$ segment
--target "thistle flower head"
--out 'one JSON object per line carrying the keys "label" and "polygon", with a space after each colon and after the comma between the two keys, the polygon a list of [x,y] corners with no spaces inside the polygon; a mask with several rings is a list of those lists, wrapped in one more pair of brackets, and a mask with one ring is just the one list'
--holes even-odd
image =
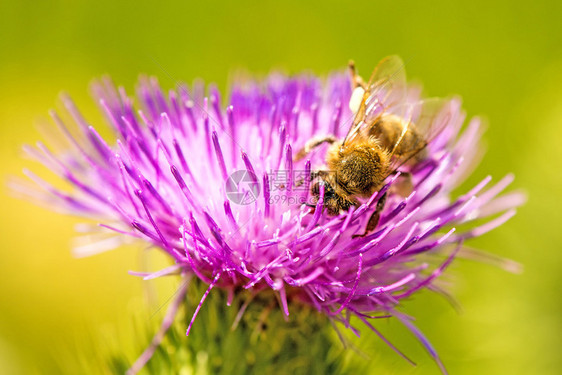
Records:
{"label": "thistle flower head", "polygon": [[[452,191],[467,176],[479,151],[480,121],[474,118],[461,133],[465,117],[458,99],[450,99],[433,120],[442,122],[426,149],[427,158],[413,166],[397,170],[410,172],[413,188],[405,197],[392,188],[401,181],[399,172],[386,178],[383,187],[370,197],[334,216],[322,209],[327,188],[320,183],[318,194],[311,194],[311,174],[325,166],[326,148],[321,146],[297,162],[294,156],[311,138],[328,135],[343,138],[355,117],[348,107],[352,91],[348,75],[336,74],[323,81],[308,75],[289,77],[273,73],[262,82],[248,81],[235,84],[226,102],[215,87],[181,85],[166,93],[153,78],[140,80],[135,100],[107,79],[93,85],[93,92],[116,137],[116,142],[104,139],[81,114],[69,98],[63,97],[64,106],[80,132],[73,132],[54,111],[51,116],[70,145],[68,149],[55,151],[42,144],[25,150],[72,185],[70,192],[56,189],[30,172],[26,172],[47,194],[25,191],[70,213],[95,219],[116,236],[105,236],[99,248],[118,245],[125,236],[143,239],[164,250],[174,262],[170,267],[151,274],[138,274],[150,278],[176,273],[197,277],[214,288],[222,288],[233,294],[245,288],[256,294],[273,290],[278,296],[280,308],[289,316],[292,305],[307,304],[347,326],[354,315],[380,335],[371,322],[372,318],[393,316],[404,322],[436,358],[435,352],[407,317],[397,310],[402,301],[423,288],[438,288],[433,283],[456,256],[464,240],[483,234],[509,219],[522,198],[515,193],[497,197],[512,180],[510,174],[491,187],[489,176],[469,191],[453,199]],[[386,193],[387,199],[375,230],[359,238],[381,198]],[[418,88],[408,87],[404,106],[421,101]],[[464,224],[478,220],[476,227]],[[414,112],[411,121],[418,121]]]}

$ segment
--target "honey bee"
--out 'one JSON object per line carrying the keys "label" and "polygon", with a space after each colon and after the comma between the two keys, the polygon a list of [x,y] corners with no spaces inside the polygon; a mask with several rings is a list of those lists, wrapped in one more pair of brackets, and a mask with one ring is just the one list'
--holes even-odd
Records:
{"label": "honey bee", "polygon": [[[318,147],[324,144],[330,144],[326,154],[326,167],[311,173],[310,179],[316,182],[311,185],[311,194],[319,199],[322,184],[324,188],[323,206],[329,215],[337,215],[361,204],[384,186],[385,180],[391,175],[397,173],[399,167],[411,168],[426,158],[426,149],[430,136],[439,133],[431,130],[436,128],[436,115],[442,111],[444,101],[433,99],[412,103],[407,97],[407,90],[403,62],[398,56],[391,56],[382,60],[376,67],[367,83],[357,74],[353,61],[349,65],[353,90],[349,105],[355,116],[347,134],[343,140],[331,135],[309,140],[295,155],[295,161],[301,160]],[[379,199],[365,229],[364,236],[376,228],[388,194],[384,193]],[[406,171],[400,171],[403,182],[393,185],[390,192],[405,196],[411,193],[412,189],[411,175]]]}

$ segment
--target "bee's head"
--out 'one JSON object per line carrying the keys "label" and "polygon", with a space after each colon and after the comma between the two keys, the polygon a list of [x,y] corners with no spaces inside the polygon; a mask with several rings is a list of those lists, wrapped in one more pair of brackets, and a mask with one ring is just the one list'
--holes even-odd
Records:
{"label": "bee's head", "polygon": [[314,198],[315,198],[313,203],[315,203],[320,199],[320,195],[321,185],[325,186],[324,187],[323,206],[324,210],[327,210],[328,214],[334,216],[340,214],[341,211],[347,211],[354,203],[350,199],[343,195],[338,192],[330,182],[323,179],[314,183],[311,188],[311,192]]}

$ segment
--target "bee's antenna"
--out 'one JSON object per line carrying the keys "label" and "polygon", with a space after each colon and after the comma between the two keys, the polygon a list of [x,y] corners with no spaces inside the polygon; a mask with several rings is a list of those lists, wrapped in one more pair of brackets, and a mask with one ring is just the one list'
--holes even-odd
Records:
{"label": "bee's antenna", "polygon": [[367,85],[362,78],[362,77],[357,74],[355,63],[353,60],[349,60],[348,64],[348,68],[351,76],[352,86],[352,90],[356,89],[357,87],[361,87],[365,90],[367,89]]}
{"label": "bee's antenna", "polygon": [[356,68],[354,60],[349,60],[348,65],[349,72],[351,77],[352,87],[353,90],[356,86],[356,77],[357,75]]}

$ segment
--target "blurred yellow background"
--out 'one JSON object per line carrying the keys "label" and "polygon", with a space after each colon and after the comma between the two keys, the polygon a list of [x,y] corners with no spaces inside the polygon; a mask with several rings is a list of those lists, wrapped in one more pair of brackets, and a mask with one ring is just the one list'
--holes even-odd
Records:
{"label": "blurred yellow background", "polygon": [[[69,251],[77,219],[63,216],[12,197],[5,182],[26,167],[41,171],[39,166],[21,157],[21,144],[34,142],[40,137],[35,126],[44,122],[61,89],[69,92],[92,123],[99,126],[101,117],[86,90],[91,79],[107,73],[131,92],[139,73],[155,74],[166,89],[176,83],[167,76],[190,82],[198,76],[225,89],[229,74],[238,67],[261,74],[278,67],[292,73],[307,69],[321,75],[343,67],[353,57],[364,74],[371,70],[381,57],[397,53],[407,60],[407,75],[424,83],[426,94],[433,96],[462,95],[468,116],[483,115],[490,124],[484,138],[487,154],[465,188],[491,173],[496,180],[511,171],[517,176],[513,187],[527,191],[530,200],[510,222],[470,244],[524,264],[524,272],[516,276],[487,265],[458,260],[448,272],[456,280],[452,289],[464,308],[460,315],[432,294],[421,295],[406,310],[418,318],[417,323],[432,341],[452,374],[553,374],[562,372],[562,230],[558,227],[562,222],[562,30],[560,23],[562,3],[554,1],[472,1],[463,5],[448,1],[288,1],[220,1],[159,5],[135,1],[114,2],[105,0],[88,3],[68,1],[47,2],[7,1],[0,2],[0,160],[2,167],[2,213],[0,217],[0,374],[53,373],[75,347],[102,347],[104,337],[120,337],[133,327],[131,315],[149,316],[175,290],[177,279],[150,282],[159,291],[157,300],[146,303],[146,283],[126,273],[144,267],[146,251],[136,245],[88,258],[75,259]],[[420,365],[416,368],[407,367],[371,335],[366,335],[362,348],[374,357],[365,366],[376,372],[380,352],[388,355],[382,373],[434,374],[438,369],[412,339],[396,340]]]}

